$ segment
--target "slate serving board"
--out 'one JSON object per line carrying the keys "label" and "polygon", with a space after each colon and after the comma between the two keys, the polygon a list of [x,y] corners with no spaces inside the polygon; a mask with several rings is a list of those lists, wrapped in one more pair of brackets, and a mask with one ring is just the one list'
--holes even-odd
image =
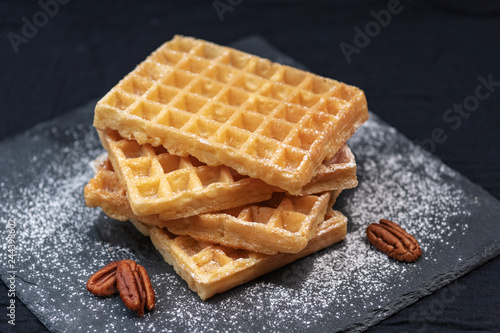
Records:
{"label": "slate serving board", "polygon": [[[348,141],[357,158],[359,186],[342,194],[335,207],[349,218],[348,236],[343,242],[204,302],[200,300],[162,259],[147,238],[138,233],[130,224],[109,219],[100,210],[84,207],[83,186],[94,175],[89,163],[103,151],[92,125],[94,102],[1,143],[0,184],[0,224],[4,231],[8,220],[16,221],[16,287],[18,296],[49,330],[59,332],[146,331],[151,332],[268,330],[273,331],[320,331],[363,330],[450,282],[500,253],[500,203],[489,194],[418,147],[372,113],[370,120]],[[157,310],[139,319],[122,306],[120,298],[98,299],[85,290],[85,282],[92,273],[110,261],[126,258],[134,259],[144,266],[150,274],[157,293]],[[385,217],[398,222],[419,239],[424,256],[415,264],[401,264],[373,249],[365,239],[365,226]],[[235,47],[285,63],[299,66],[257,36],[234,43]],[[4,236],[1,242],[1,276],[7,282],[7,242]]]}

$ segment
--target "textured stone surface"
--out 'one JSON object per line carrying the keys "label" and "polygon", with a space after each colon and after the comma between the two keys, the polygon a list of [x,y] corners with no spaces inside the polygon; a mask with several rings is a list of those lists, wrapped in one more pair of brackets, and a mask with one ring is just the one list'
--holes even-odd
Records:
{"label": "textured stone surface", "polygon": [[[147,238],[142,236],[129,224],[111,220],[99,210],[85,207],[82,188],[93,173],[88,163],[103,151],[91,125],[93,102],[85,107],[0,144],[0,153],[5,162],[0,165],[0,173],[4,176],[0,182],[0,223],[4,229],[8,219],[17,220],[17,295],[49,329],[56,331],[160,331],[275,329],[294,331],[364,329],[464,274],[500,251],[500,226],[495,220],[500,214],[500,204],[483,190],[420,149],[374,115],[350,141],[358,162],[359,188],[343,192],[335,207],[349,217],[348,235],[345,241],[205,302],[201,301],[161,258]],[[157,309],[139,320],[123,306],[118,298],[98,299],[85,290],[85,282],[92,273],[110,261],[126,258],[133,259],[146,268],[157,291]],[[423,251],[422,257],[414,264],[403,264],[392,260],[370,246],[364,235],[366,225],[385,217],[399,223],[419,240]],[[6,244],[3,238],[1,245],[2,280],[6,280]],[[254,41],[247,51],[262,51],[263,44]]]}

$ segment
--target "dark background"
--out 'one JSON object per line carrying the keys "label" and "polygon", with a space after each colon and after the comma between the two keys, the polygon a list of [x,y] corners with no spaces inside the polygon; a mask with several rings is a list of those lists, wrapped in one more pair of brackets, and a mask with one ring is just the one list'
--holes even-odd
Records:
{"label": "dark background", "polygon": [[[37,34],[23,40],[16,53],[9,39],[16,35],[23,38],[24,16],[30,23],[42,8],[37,1],[0,1],[0,140],[6,138],[102,96],[152,51],[177,33],[201,38],[225,45],[251,34],[259,34],[285,53],[309,67],[313,72],[359,86],[365,91],[370,109],[411,139],[422,143],[446,163],[500,199],[500,84],[465,117],[450,113],[454,120],[444,118],[448,109],[473,100],[480,76],[500,83],[500,1],[418,1],[400,0],[400,13],[391,15],[390,22],[354,53],[349,64],[340,47],[341,42],[355,46],[356,26],[363,31],[374,19],[372,11],[377,13],[388,8],[389,1],[276,1],[224,0],[218,1],[231,6],[219,16],[212,1],[71,1],[67,4],[60,4],[56,14],[40,24]],[[372,328],[370,332],[399,331],[439,332],[468,330],[500,331],[500,258],[497,258],[430,296],[423,299]],[[17,300],[16,331],[45,331],[44,327]],[[0,307],[4,309],[8,301],[6,288],[3,282],[0,287]],[[435,146],[431,147],[429,140],[436,129],[442,130]],[[0,332],[12,328],[6,324],[6,316],[2,314]]]}

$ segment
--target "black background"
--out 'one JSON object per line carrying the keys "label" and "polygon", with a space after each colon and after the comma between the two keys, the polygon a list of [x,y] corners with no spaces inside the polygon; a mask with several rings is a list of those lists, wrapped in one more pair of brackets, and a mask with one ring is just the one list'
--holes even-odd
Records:
{"label": "black background", "polygon": [[[466,118],[447,120],[443,118],[449,108],[470,101],[480,83],[479,76],[500,82],[500,1],[418,1],[400,0],[401,13],[391,15],[391,21],[377,33],[347,61],[340,47],[341,42],[355,46],[356,27],[362,30],[374,20],[373,12],[387,9],[389,1],[276,1],[220,0],[232,8],[219,16],[212,1],[72,1],[59,7],[57,13],[38,28],[38,33],[19,45],[17,54],[7,36],[22,35],[24,16],[30,23],[42,8],[36,1],[16,1],[0,2],[0,140],[8,137],[102,96],[152,51],[175,34],[191,35],[225,45],[251,34],[259,34],[285,53],[309,67],[313,72],[359,86],[365,91],[370,109],[411,139],[420,142],[428,142],[434,130],[440,128],[446,137],[431,150],[446,163],[500,199],[500,85]],[[497,258],[441,290],[394,315],[370,330],[374,332],[395,331],[428,331],[432,332],[469,330],[500,331],[500,258]],[[17,301],[16,331],[44,331],[44,327]],[[1,308],[5,309],[8,301],[6,285],[0,284]],[[0,331],[13,328],[6,324],[7,317],[2,314]]]}

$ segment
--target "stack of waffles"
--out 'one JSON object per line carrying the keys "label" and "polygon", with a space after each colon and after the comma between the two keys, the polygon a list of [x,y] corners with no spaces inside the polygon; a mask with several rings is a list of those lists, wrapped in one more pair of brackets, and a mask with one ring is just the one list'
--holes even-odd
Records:
{"label": "stack of waffles", "polygon": [[363,92],[358,88],[229,48],[193,38],[177,36],[158,49],[114,87],[96,106],[94,124],[108,156],[98,164],[95,176],[85,188],[86,204],[91,207],[101,207],[106,214],[117,220],[129,220],[143,233],[148,236],[165,259],[202,299],[206,299],[337,242],[345,237],[347,220],[341,213],[332,209],[333,203],[342,190],[357,186],[355,159],[345,142],[368,117],[366,100]]}

